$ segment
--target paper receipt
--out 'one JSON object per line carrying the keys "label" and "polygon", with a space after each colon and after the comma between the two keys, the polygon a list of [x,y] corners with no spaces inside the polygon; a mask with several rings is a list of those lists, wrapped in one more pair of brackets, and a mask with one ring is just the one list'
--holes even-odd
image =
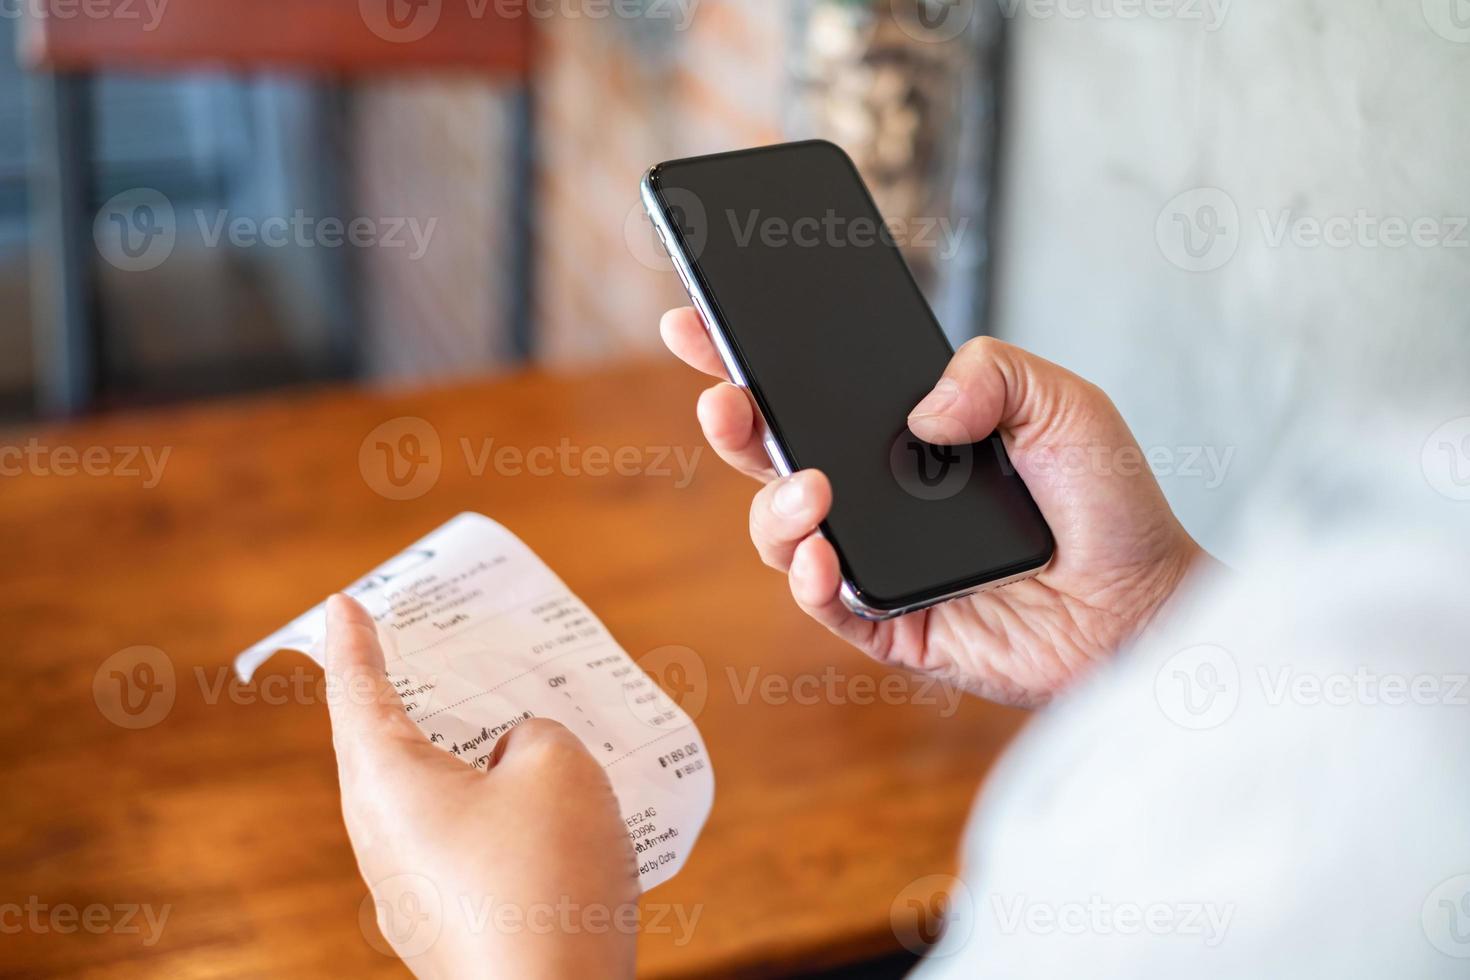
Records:
{"label": "paper receipt", "polygon": [[[681,868],[712,807],[713,774],[704,743],[692,720],[620,647],[599,620],[526,545],[499,524],[477,513],[461,514],[347,589],[376,618],[385,653],[387,673],[407,712],[432,743],[476,768],[485,768],[497,739],[525,719],[543,716],[560,722],[576,733],[607,770],[636,852],[641,887],[646,890],[668,880]],[[236,657],[235,670],[247,683],[258,667],[280,649],[300,650],[322,665],[325,630],[324,607],[319,605]]]}

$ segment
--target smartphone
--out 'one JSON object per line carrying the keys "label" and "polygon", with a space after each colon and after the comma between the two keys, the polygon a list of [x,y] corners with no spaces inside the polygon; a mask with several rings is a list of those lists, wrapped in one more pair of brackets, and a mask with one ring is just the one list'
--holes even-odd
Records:
{"label": "smartphone", "polygon": [[997,434],[970,446],[938,447],[920,441],[906,428],[907,415],[940,378],[953,351],[855,166],[844,151],[827,141],[807,141],[660,163],[647,172],[640,188],[644,207],[735,384],[746,388],[760,416],[764,446],[778,474],[820,468],[833,485],[832,510],[820,529],[840,558],[843,603],[859,617],[881,621],[1033,576],[1052,559],[1054,538]]}

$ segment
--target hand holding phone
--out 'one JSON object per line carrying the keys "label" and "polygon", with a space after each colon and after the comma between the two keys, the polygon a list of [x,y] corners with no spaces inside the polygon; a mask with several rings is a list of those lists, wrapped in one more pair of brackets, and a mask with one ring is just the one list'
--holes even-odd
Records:
{"label": "hand holding phone", "polygon": [[831,143],[812,141],[659,164],[644,177],[644,205],[698,311],[675,311],[663,323],[669,347],[693,365],[733,383],[705,394],[699,414],[712,444],[728,462],[771,482],[752,505],[752,535],[766,563],[791,572],[792,592],[809,613],[872,655],[930,671],[996,700],[1025,704],[1044,701],[1085,665],[1111,652],[1146,623],[1176,586],[1199,549],[1174,519],[1133,438],[1104,394],[1060,368],[993,340],[978,341],[953,354],[851,160]]}
{"label": "hand holding phone", "polygon": [[[929,674],[994,701],[1021,706],[1041,705],[1094,664],[1107,658],[1155,618],[1194,563],[1206,554],[1176,520],[1126,423],[1103,391],[1062,368],[1005,343],[983,338],[961,347],[942,376],[955,384],[954,397],[933,422],[915,416],[910,425],[917,434],[940,441],[949,433],[1000,430],[1016,467],[1057,536],[1053,562],[1032,579],[878,623],[857,617],[840,600],[841,573],[834,548],[818,531],[831,506],[833,489],[821,471],[802,471],[783,478],[776,475],[761,444],[759,420],[747,393],[725,379],[703,392],[696,410],[708,443],[725,462],[764,484],[750,506],[750,535],[764,563],[787,573],[793,598],[807,614],[875,660]],[[666,313],[660,328],[667,347],[685,363],[717,379],[726,378],[722,363],[695,309],[683,308]]]}
{"label": "hand holding phone", "polygon": [[989,432],[945,446],[927,443],[908,430],[903,420],[914,400],[932,385],[952,351],[853,162],[831,142],[811,141],[659,164],[647,173],[642,190],[645,206],[708,330],[731,379],[748,389],[761,417],[764,447],[777,473],[820,467],[840,491],[822,529],[838,555],[842,573],[841,597],[852,613],[871,620],[886,619],[1029,577],[1051,560],[1053,535],[1008,460],[1001,440]]}

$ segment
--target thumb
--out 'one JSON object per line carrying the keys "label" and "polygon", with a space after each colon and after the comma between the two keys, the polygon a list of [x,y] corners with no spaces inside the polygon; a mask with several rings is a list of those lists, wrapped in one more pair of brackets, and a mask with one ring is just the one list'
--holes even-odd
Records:
{"label": "thumb", "polygon": [[422,734],[405,713],[401,699],[387,679],[384,656],[374,620],[362,605],[342,593],[330,597],[326,604],[326,667],[329,683],[328,705],[339,768],[353,768],[387,752],[428,745]]}
{"label": "thumb", "polygon": [[581,740],[562,724],[549,718],[534,717],[515,725],[496,742],[490,759],[490,770],[497,772],[509,772],[517,767],[533,765],[549,757],[580,766],[584,761],[601,770]]}
{"label": "thumb", "polygon": [[993,338],[985,337],[969,341],[956,352],[933,391],[916,406],[908,419],[911,431],[921,439],[939,446],[979,442],[1001,428],[1019,445],[1024,446],[1033,436],[1077,423],[1077,428],[1100,430],[1067,434],[1111,442],[1119,437],[1129,438],[1126,432],[1106,431],[1116,428],[1107,417],[1116,414],[1100,389],[1057,365]]}

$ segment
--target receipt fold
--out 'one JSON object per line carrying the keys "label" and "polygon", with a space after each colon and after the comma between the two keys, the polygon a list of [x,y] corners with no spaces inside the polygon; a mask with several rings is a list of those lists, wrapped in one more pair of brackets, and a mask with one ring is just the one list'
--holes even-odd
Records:
{"label": "receipt fold", "polygon": [[[499,524],[479,514],[465,512],[345,589],[374,616],[384,646],[387,674],[408,713],[434,745],[483,770],[499,737],[530,716],[551,718],[572,729],[607,770],[636,853],[640,882],[645,891],[669,879],[682,867],[712,807],[713,775],[704,742],[692,720],[622,649],[599,620],[526,545]],[[326,615],[321,604],[237,656],[234,668],[244,682],[279,649],[300,650],[322,665]]]}

